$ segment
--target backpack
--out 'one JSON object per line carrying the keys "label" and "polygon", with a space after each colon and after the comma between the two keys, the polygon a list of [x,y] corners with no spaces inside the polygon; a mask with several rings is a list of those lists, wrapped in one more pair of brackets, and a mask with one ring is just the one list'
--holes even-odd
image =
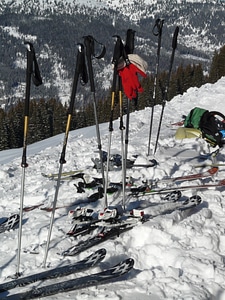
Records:
{"label": "backpack", "polygon": [[217,146],[222,147],[225,141],[223,139],[223,130],[225,130],[225,117],[222,113],[215,111],[210,111],[198,107],[194,107],[186,117],[184,123],[184,127],[191,128],[195,128],[200,130],[202,134],[202,138],[206,140],[212,147],[216,147]]}

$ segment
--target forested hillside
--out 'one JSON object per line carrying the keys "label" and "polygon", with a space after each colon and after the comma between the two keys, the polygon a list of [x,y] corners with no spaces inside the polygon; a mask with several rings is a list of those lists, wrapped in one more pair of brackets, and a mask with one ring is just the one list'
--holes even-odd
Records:
{"label": "forested hillside", "polygon": [[[106,47],[106,53],[103,59],[92,59],[95,83],[99,122],[107,122],[109,118],[111,101],[112,63],[115,35],[119,35],[124,42],[128,28],[135,30],[135,47],[134,52],[142,57],[148,64],[147,78],[142,81],[145,93],[140,94],[137,103],[133,104],[132,109],[141,109],[152,104],[153,85],[156,67],[157,39],[153,29],[157,18],[164,20],[160,58],[158,85],[156,93],[156,103],[161,103],[166,82],[172,46],[172,39],[175,27],[179,26],[178,44],[174,61],[169,92],[169,99],[178,94],[182,94],[191,86],[200,86],[206,82],[214,82],[224,74],[224,50],[225,24],[224,20],[225,8],[223,2],[211,1],[200,2],[172,1],[165,3],[159,0],[151,1],[133,1],[120,3],[114,0],[108,2],[102,1],[81,2],[71,1],[64,2],[56,0],[40,1],[9,1],[5,0],[0,3],[0,36],[1,42],[0,57],[0,118],[1,150],[22,146],[23,132],[23,104],[25,96],[26,74],[26,49],[24,45],[24,40],[33,43],[42,78],[43,84],[38,87],[31,85],[31,106],[28,143],[32,143],[64,131],[67,117],[68,104],[69,104],[76,61],[77,43],[84,43],[84,36],[90,35]],[[85,86],[78,86],[72,129],[94,124],[92,97],[89,81]],[[118,118],[119,110],[116,98],[114,118]]]}
{"label": "forested hillside", "polygon": [[[157,37],[152,34],[153,27],[157,18],[164,19],[164,23],[160,67],[161,71],[167,71],[171,48],[171,40],[176,24],[180,27],[177,51],[174,64],[175,66],[201,63],[205,73],[209,70],[211,60],[215,50],[223,46],[224,40],[224,15],[224,4],[216,2],[202,3],[192,3],[184,1],[153,1],[148,3],[144,1],[134,1],[119,3],[115,0],[107,2],[90,1],[83,5],[76,1],[28,1],[1,1],[0,6],[0,38],[1,42],[0,53],[0,104],[8,107],[15,102],[24,98],[25,71],[26,51],[23,45],[25,39],[34,44],[43,79],[43,84],[40,88],[31,90],[31,96],[35,98],[39,97],[44,99],[55,98],[63,102],[68,101],[70,93],[75,64],[76,47],[77,43],[83,42],[83,36],[91,35],[106,46],[106,52],[105,59],[94,62],[94,71],[96,75],[96,87],[99,98],[105,97],[107,90],[110,86],[112,75],[111,69],[112,53],[114,46],[114,35],[120,35],[123,40],[129,27],[135,30],[135,52],[148,62],[148,72],[154,75],[155,69]],[[89,86],[80,91],[81,96],[77,101],[82,107],[90,102],[89,93]]]}
{"label": "forested hillside", "polygon": [[[66,127],[68,106],[55,99],[33,99],[30,105],[30,117],[28,139],[28,143],[32,143],[55,135],[64,132]],[[225,45],[216,53],[213,58],[210,70],[209,76],[205,76],[201,65],[187,65],[185,68],[182,64],[172,74],[169,89],[168,100],[179,94],[183,94],[189,88],[194,86],[198,87],[208,82],[213,83],[217,81],[221,76],[225,76]],[[22,147],[23,143],[23,124],[24,104],[22,100],[6,111],[0,108],[0,136],[1,134],[0,150]],[[142,109],[148,106],[152,106],[154,82],[154,76],[149,76],[141,82],[144,89],[144,93],[140,94],[137,101],[132,101],[131,111]],[[93,104],[89,103],[83,110],[75,110],[72,118],[71,129],[75,129],[89,126],[95,124]],[[111,97],[111,90],[109,89],[106,97],[99,99],[97,105],[98,119],[99,123],[110,121]],[[168,72],[159,73],[159,86],[156,91],[156,104],[162,103],[163,95],[163,91],[168,76]],[[115,98],[114,115],[114,119],[119,118],[119,101],[117,97]],[[123,108],[126,114],[126,99],[123,100],[125,104]]]}

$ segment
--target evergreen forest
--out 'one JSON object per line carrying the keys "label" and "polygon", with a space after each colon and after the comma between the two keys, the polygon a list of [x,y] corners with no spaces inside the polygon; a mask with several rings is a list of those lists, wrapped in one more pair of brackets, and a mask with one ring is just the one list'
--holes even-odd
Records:
{"label": "evergreen forest", "polygon": [[[27,144],[30,144],[53,136],[65,132],[67,122],[68,108],[68,104],[63,104],[58,100],[52,98],[50,99],[32,99],[30,102],[29,115],[28,138]],[[225,76],[225,45],[220,50],[215,52],[211,64],[209,73],[205,75],[201,64],[190,64],[186,66],[180,65],[176,69],[171,75],[168,93],[168,101],[178,94],[183,94],[189,87],[200,87],[206,83],[214,83],[223,76]],[[16,148],[23,146],[24,128],[24,100],[22,99],[7,110],[0,109],[0,150]],[[164,99],[164,91],[166,87],[168,79],[168,72],[158,73],[155,103],[153,102],[154,76],[150,76],[140,81],[145,91],[138,95],[138,99],[132,100],[132,105],[130,105],[130,112],[143,109],[154,104],[161,104]],[[95,119],[94,114],[93,103],[90,102],[80,110],[74,109],[70,130],[90,126],[95,124]],[[101,99],[96,99],[97,103],[98,123],[109,122],[112,108],[111,102],[111,90],[108,90],[107,95]],[[113,108],[113,118],[118,119],[120,112],[119,101],[117,92]],[[124,96],[123,112],[125,115],[127,101]]]}

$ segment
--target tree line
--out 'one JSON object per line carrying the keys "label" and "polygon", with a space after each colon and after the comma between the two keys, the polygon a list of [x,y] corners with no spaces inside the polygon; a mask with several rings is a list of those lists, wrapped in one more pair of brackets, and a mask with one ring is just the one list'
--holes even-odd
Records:
{"label": "tree line", "polygon": [[[35,99],[30,101],[30,109],[28,137],[28,144],[42,140],[64,132],[67,122],[68,104],[63,104],[57,100],[52,98],[50,99]],[[206,83],[214,83],[223,76],[225,76],[225,45],[220,50],[215,52],[212,61],[209,74],[205,75],[201,64],[190,64],[186,66],[181,65],[172,73],[169,86],[168,96],[168,100],[179,94],[183,94],[189,87],[200,87]],[[0,108],[0,150],[16,148],[23,146],[24,101],[21,100],[7,111]],[[149,76],[141,81],[144,91],[136,100],[132,100],[130,111],[140,110],[153,105],[154,76]],[[93,105],[91,102],[77,112],[75,107],[71,123],[71,130],[90,126],[95,124]],[[98,119],[99,123],[109,122],[111,114],[111,91],[109,90],[107,96],[102,99],[98,99],[97,104]],[[164,96],[163,95],[168,76],[168,72],[163,72],[158,75],[158,81],[155,99],[155,104],[161,104]],[[118,96],[116,96],[114,106],[113,119],[118,119],[120,112]],[[124,101],[123,109],[123,113],[126,114],[126,101]]]}

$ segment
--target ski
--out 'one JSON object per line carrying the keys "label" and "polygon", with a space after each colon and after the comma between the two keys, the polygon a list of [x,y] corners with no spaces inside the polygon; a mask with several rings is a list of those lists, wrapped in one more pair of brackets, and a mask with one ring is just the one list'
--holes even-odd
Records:
{"label": "ski", "polygon": [[[137,167],[147,168],[156,166],[157,165],[157,161],[154,159],[149,160],[145,163],[136,163],[136,161],[134,160],[127,159],[126,162],[126,168],[129,169]],[[113,157],[110,161],[109,167],[109,171],[118,170],[122,168],[122,159],[121,155],[117,154],[113,156]],[[100,170],[100,159],[98,158],[92,158],[92,162],[94,163],[94,169]]]}
{"label": "ski", "polygon": [[82,225],[81,225],[76,224],[72,226],[70,230],[66,233],[67,235],[72,237],[83,236],[90,233],[92,231],[98,228],[98,225],[94,225],[90,226],[90,224]]}
{"label": "ski", "polygon": [[5,299],[17,300],[22,299],[32,299],[54,295],[60,293],[64,293],[69,291],[81,289],[89,287],[96,286],[106,283],[110,283],[115,279],[120,277],[126,274],[132,270],[134,265],[134,261],[131,257],[122,261],[116,265],[105,270],[97,273],[77,278],[45,286],[39,288],[35,288],[31,290],[9,296],[1,299]]}
{"label": "ski", "polygon": [[61,277],[76,273],[90,268],[95,266],[104,259],[106,254],[106,250],[104,249],[100,249],[95,252],[89,256],[84,259],[73,264],[68,265],[49,270],[38,273],[21,278],[19,278],[0,284],[0,292],[4,292],[4,291],[12,289],[18,286],[24,286],[35,282],[38,281]]}
{"label": "ski", "polygon": [[[55,207],[55,209],[65,208],[69,208],[70,207],[75,206],[92,203],[97,201],[103,197],[103,189],[99,187],[98,192],[92,194],[86,198],[74,201],[73,203],[68,204],[60,206]],[[43,203],[35,205],[24,207],[23,210],[24,212],[28,212],[33,210],[37,208],[44,211],[51,212],[53,208],[51,207],[45,207]]]}
{"label": "ski", "polygon": [[16,226],[19,222],[19,216],[18,214],[14,214],[4,220],[1,224],[0,222],[0,233],[2,233],[6,231],[8,231],[16,227]]}
{"label": "ski", "polygon": [[[73,224],[71,228],[66,234],[72,237],[83,236],[90,233],[99,227],[103,223],[99,223],[103,220],[106,220],[112,226],[111,224],[116,224],[120,225],[122,224],[117,222],[122,215],[123,215],[123,211],[121,207],[114,207],[105,209],[104,212],[100,212],[98,218],[95,216],[99,214],[90,209],[83,207],[82,208],[78,207],[77,209],[69,211],[68,217],[73,219]],[[171,203],[178,201],[182,195],[180,191],[173,191],[162,198],[163,203],[168,202],[166,203],[173,202]],[[138,217],[142,216],[142,212],[134,209],[130,212],[129,216]]]}
{"label": "ski", "polygon": [[173,127],[182,126],[184,125],[184,120],[182,120],[174,123],[170,123],[165,126],[169,127]]}
{"label": "ski", "polygon": [[40,207],[44,205],[45,204],[41,203],[40,204],[28,206],[24,207],[23,210],[24,212],[28,212]]}
{"label": "ski", "polygon": [[[153,180],[151,184],[158,185],[162,183],[163,184],[175,182],[189,181],[211,177],[217,173],[219,169],[218,167],[214,166],[209,169],[201,173],[196,173],[194,174],[175,177],[164,178],[157,180]],[[101,184],[99,179],[97,179],[93,178],[93,181],[89,184],[88,184],[84,182],[79,182],[78,185],[74,185],[77,187],[77,192],[85,192],[83,188],[91,188],[91,186],[95,187]],[[116,192],[120,189],[122,188],[122,183],[115,183],[111,182],[110,181],[109,186],[111,186],[111,190],[110,188],[107,189],[107,193],[111,193]],[[134,179],[132,177],[127,183],[126,181],[127,191],[131,186],[131,189],[134,183]],[[148,186],[147,184],[148,180],[146,180],[145,185],[138,187],[134,187],[133,190],[136,188],[137,189],[141,189],[143,192]]]}
{"label": "ski", "polygon": [[[169,214],[175,211],[183,211],[191,209],[199,205],[202,201],[201,197],[197,195],[191,197],[184,200],[179,201],[181,195],[182,194],[178,193],[174,200],[169,198],[167,202],[161,203],[153,203],[149,206],[152,208],[157,207],[157,213],[145,216],[143,210],[134,209],[129,216],[124,216],[120,219],[118,219],[113,222],[101,222],[97,223],[100,229],[98,233],[92,237],[85,240],[81,241],[75,245],[66,250],[61,253],[62,256],[74,256],[92,247],[100,244],[110,239],[118,237],[121,234],[131,229],[138,224],[146,222],[155,217],[162,215]],[[142,208],[142,205],[139,205],[138,209]],[[133,217],[131,216],[133,212]]]}
{"label": "ski", "polygon": [[198,179],[207,178],[212,176],[216,174],[217,173],[219,168],[215,166],[212,167],[204,172],[200,173],[195,173],[195,174],[180,176],[176,177],[164,178],[158,181],[156,181],[157,184],[160,183],[179,182],[182,181],[188,181]]}
{"label": "ski", "polygon": [[211,167],[216,167],[225,166],[225,164],[223,163],[207,163],[203,164],[195,165],[194,168],[199,168],[210,167],[213,168]]}
{"label": "ski", "polygon": [[[72,170],[70,171],[62,172],[61,174],[62,180],[64,177],[75,176],[77,175],[79,177],[80,172],[82,175],[83,171],[84,170]],[[41,173],[42,176],[50,179],[56,179],[56,180],[58,179],[58,175],[60,174],[57,173]]]}
{"label": "ski", "polygon": [[123,224],[125,225],[112,227],[113,228],[105,227],[101,228],[100,232],[98,233],[94,236],[83,241],[80,241],[77,245],[73,246],[66,250],[61,253],[62,256],[74,256],[94,246],[98,245],[103,242],[114,237],[118,236],[122,233],[126,231],[127,231],[135,225],[133,224]]}
{"label": "ski", "polygon": [[[61,180],[68,180],[77,178],[81,178],[85,175],[85,171],[83,170],[72,170],[70,171],[62,172],[61,176]],[[135,161],[133,160],[127,160],[127,168],[146,168],[153,167],[157,165],[157,161],[155,159],[151,159],[153,160],[150,160],[146,163],[140,164],[142,163],[135,163]],[[56,180],[58,179],[58,173],[41,173],[42,176],[49,179]],[[111,163],[110,170],[117,170],[122,167],[122,165],[121,161],[117,162],[117,161]],[[90,172],[90,168],[99,170],[100,168],[100,160],[97,158],[92,160],[95,166],[88,168]]]}
{"label": "ski", "polygon": [[183,191],[183,190],[194,189],[206,189],[220,187],[224,187],[225,185],[225,179],[222,180],[217,182],[218,183],[208,184],[191,185],[177,186],[176,186],[168,188],[157,188],[153,189],[149,188],[144,190],[146,191],[138,191],[136,188],[132,193],[132,188],[131,191],[130,196],[135,196],[139,197],[140,196],[158,194],[162,194],[178,190]]}
{"label": "ski", "polygon": [[[173,212],[178,211],[183,212],[181,211],[189,210],[194,208],[202,203],[202,200],[200,196],[196,195],[195,195],[188,198],[176,202],[172,201],[165,203],[153,203],[152,206],[152,214],[149,216],[143,218],[143,222],[155,218],[155,217],[173,213]],[[153,213],[154,209],[155,208],[156,208],[156,212],[155,214]]]}

